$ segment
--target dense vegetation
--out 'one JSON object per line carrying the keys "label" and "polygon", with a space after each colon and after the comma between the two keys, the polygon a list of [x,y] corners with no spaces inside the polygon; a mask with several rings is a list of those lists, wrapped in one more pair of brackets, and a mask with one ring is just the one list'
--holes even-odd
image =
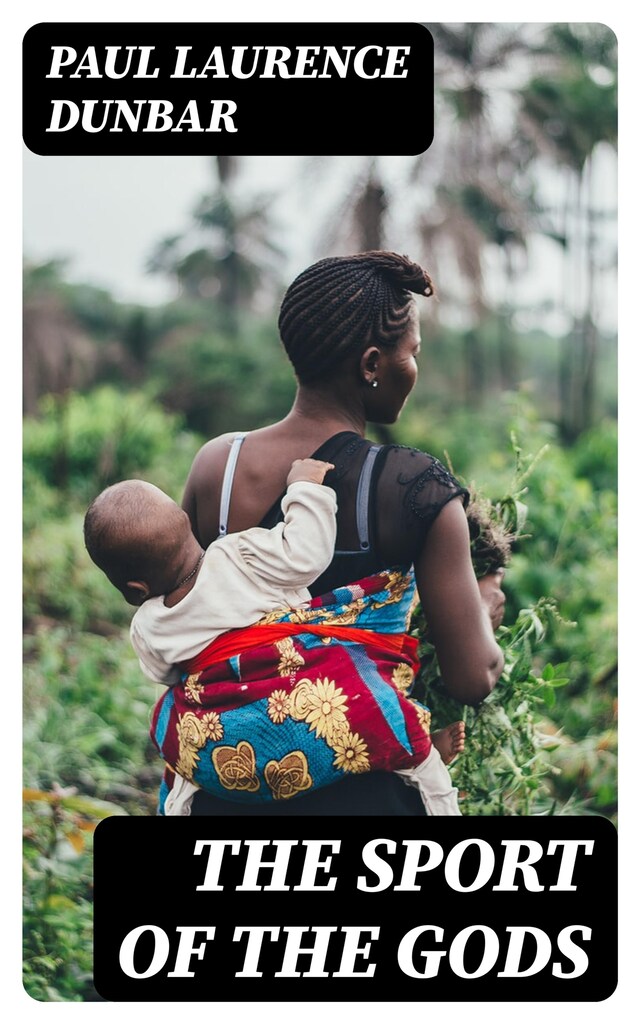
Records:
{"label": "dense vegetation", "polygon": [[[144,475],[178,497],[189,463],[202,439],[138,389],[124,394],[105,384],[92,392],[65,396],[63,417],[57,402],[46,400],[40,416],[25,422],[25,756],[26,980],[30,993],[41,999],[91,998],[91,834],[98,820],[109,813],[153,814],[161,765],[148,739],[148,722],[157,691],[140,673],[126,636],[131,611],[87,558],[82,539],[82,516],[89,498],[108,481],[127,475]],[[495,500],[514,494],[527,508],[527,520],[506,575],[508,610],[500,639],[507,653],[507,669],[494,695],[477,710],[454,706],[441,691],[429,652],[425,649],[426,698],[437,726],[464,715],[468,730],[467,751],[452,768],[465,814],[600,813],[615,818],[616,794],[615,423],[606,419],[570,449],[559,446],[552,425],[540,421],[525,397],[509,396],[472,454],[466,450],[467,416],[448,417],[446,451],[426,434],[420,444],[463,465],[465,482],[482,481],[482,492]],[[510,439],[513,430],[524,452],[518,455]],[[398,440],[418,441],[412,425],[410,438],[398,431]],[[540,453],[534,467],[529,454]]]}
{"label": "dense vegetation", "polygon": [[[615,143],[615,40],[602,26],[555,26],[523,47],[520,28],[479,25],[435,27],[440,145],[414,165],[400,202],[417,204],[412,237],[394,245],[394,194],[375,159],[363,164],[331,251],[390,246],[425,258],[439,284],[440,301],[424,320],[421,380],[400,424],[378,436],[427,449],[451,465],[459,479],[482,495],[518,534],[506,576],[507,612],[499,635],[508,663],[495,693],[477,709],[458,707],[443,694],[432,652],[423,636],[422,696],[432,709],[435,726],[465,716],[468,747],[452,768],[465,814],[504,815],[591,813],[616,817],[616,339],[598,325],[596,281],[612,257],[598,230],[612,211],[600,209],[591,171],[596,152]],[[40,1000],[96,999],[91,980],[91,842],[96,824],[107,814],[153,814],[161,766],[147,736],[156,689],[141,676],[126,635],[131,610],[89,561],[82,542],[82,519],[88,501],[110,481],[137,475],[153,481],[179,500],[191,459],[204,439],[223,431],[258,427],[287,411],[295,388],[275,330],[278,256],[265,201],[251,203],[235,192],[235,160],[218,160],[216,189],[198,202],[184,236],[159,242],[149,268],[172,277],[179,289],[176,301],[154,308],[123,304],[91,285],[69,281],[62,263],[29,264],[25,269],[24,452],[24,715],[25,985]],[[545,316],[545,302],[523,311],[514,301],[517,259],[534,236],[544,235],[562,250],[567,280],[583,280],[582,305],[565,293],[562,335],[517,326]],[[495,70],[516,51],[523,78],[513,89],[513,120],[499,132],[487,114]],[[566,185],[566,202],[546,207],[536,188],[541,163]]]}

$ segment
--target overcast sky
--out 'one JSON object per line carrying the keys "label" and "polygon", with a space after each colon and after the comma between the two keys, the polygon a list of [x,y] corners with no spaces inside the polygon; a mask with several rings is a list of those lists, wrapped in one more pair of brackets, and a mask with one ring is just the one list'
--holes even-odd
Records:
{"label": "overcast sky", "polygon": [[[67,259],[67,278],[103,286],[119,300],[137,303],[162,303],[175,297],[175,284],[159,275],[148,275],[145,267],[157,242],[186,230],[196,201],[216,184],[211,157],[141,157],[37,156],[24,148],[23,170],[23,253],[28,260]],[[323,177],[301,184],[301,157],[242,157],[243,179],[247,193],[276,192],[280,195],[275,211],[288,261],[283,270],[285,281],[313,260],[328,253],[315,248],[321,228],[348,193],[356,168],[363,166],[362,158],[325,158]],[[562,306],[563,261],[559,245],[537,238],[530,247],[528,263],[520,266],[511,300],[513,304],[537,306],[545,299]],[[616,273],[601,274],[599,285],[600,323],[605,329],[617,329]],[[598,193],[607,207],[616,208],[616,164],[611,155],[597,164]],[[408,233],[399,225],[388,247],[409,252]],[[616,252],[617,224],[601,225],[612,259]],[[544,321],[546,329],[563,333],[569,325],[557,316]],[[393,177],[402,158],[386,158],[385,171]],[[487,273],[489,296],[500,302],[505,295],[491,295],[491,283],[502,275]],[[546,174],[547,185],[557,185],[557,176]],[[459,277],[458,267],[451,267],[449,281]],[[538,20],[522,27],[535,32]],[[371,5],[371,20],[382,20],[374,16],[375,2]],[[495,101],[493,116],[498,116],[500,104]]]}
{"label": "overcast sky", "polygon": [[[188,226],[192,209],[201,195],[216,186],[211,157],[141,157],[37,156],[24,148],[24,184],[23,241],[25,258],[38,262],[55,258],[68,259],[67,278],[106,287],[118,300],[144,304],[162,303],[175,297],[175,285],[162,276],[147,274],[145,267],[155,245],[164,238],[180,233]],[[277,193],[279,198],[274,211],[288,259],[283,269],[285,281],[322,254],[316,247],[320,230],[347,195],[356,171],[364,166],[362,158],[325,158],[317,176],[302,180],[302,166],[309,170],[310,158],[288,157],[242,158],[239,184],[247,194]],[[545,297],[561,306],[562,253],[557,244],[538,238],[531,244],[527,264],[518,276],[512,302],[537,306]],[[604,328],[615,331],[617,322],[615,273],[602,274],[599,285],[600,321]],[[598,163],[599,195],[606,206],[616,209],[616,160],[610,155]],[[569,325],[558,313],[543,320],[537,311],[521,319],[521,326],[543,326],[552,332],[563,333]],[[383,160],[384,173],[392,179],[404,174],[406,162],[397,156]],[[615,220],[605,226],[612,258],[615,254],[617,227]],[[389,246],[407,252],[401,230]]]}
{"label": "overcast sky", "polygon": [[[86,281],[111,289],[116,297],[125,301],[146,303],[163,302],[173,297],[172,285],[160,276],[146,274],[145,267],[153,246],[163,238],[182,232],[188,224],[191,211],[198,198],[216,184],[210,157],[137,156],[101,157],[40,157],[25,149],[24,168],[24,251],[27,258],[38,261],[58,257],[69,258],[68,276],[74,280]],[[273,191],[289,180],[296,168],[291,158],[271,157],[260,161],[260,177],[255,176],[255,187]]]}

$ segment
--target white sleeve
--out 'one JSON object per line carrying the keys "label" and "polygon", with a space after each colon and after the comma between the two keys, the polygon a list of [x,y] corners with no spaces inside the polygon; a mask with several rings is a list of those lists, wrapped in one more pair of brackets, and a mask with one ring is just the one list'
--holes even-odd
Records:
{"label": "white sleeve", "polygon": [[300,481],[290,485],[282,501],[284,521],[270,530],[255,528],[238,535],[238,551],[249,568],[268,584],[284,586],[288,588],[307,587],[316,580],[332,561],[335,546],[337,502],[335,492],[327,486],[306,481]]}
{"label": "white sleeve", "polygon": [[145,676],[155,682],[171,686],[178,682],[180,677],[180,671],[176,666],[169,664],[148,646],[138,627],[134,615],[130,627],[130,638],[134,651],[138,656],[140,667]]}

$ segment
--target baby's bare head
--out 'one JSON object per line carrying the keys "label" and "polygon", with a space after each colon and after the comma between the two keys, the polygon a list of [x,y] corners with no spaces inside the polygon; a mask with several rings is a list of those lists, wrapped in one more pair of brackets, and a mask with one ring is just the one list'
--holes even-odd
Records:
{"label": "baby's bare head", "polygon": [[108,487],[97,496],[87,510],[84,522],[84,535],[87,551],[94,562],[131,604],[140,604],[140,593],[129,584],[136,581],[146,584],[150,597],[166,593],[172,586],[184,549],[191,535],[190,523],[187,515],[172,499],[156,486],[141,480],[125,480]]}

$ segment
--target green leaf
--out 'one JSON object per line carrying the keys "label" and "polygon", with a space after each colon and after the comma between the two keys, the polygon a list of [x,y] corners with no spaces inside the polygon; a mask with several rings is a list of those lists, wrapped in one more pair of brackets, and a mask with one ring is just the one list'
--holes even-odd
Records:
{"label": "green leaf", "polygon": [[65,809],[96,818],[103,819],[113,815],[126,815],[126,811],[116,804],[101,800],[82,796],[66,796],[61,798],[61,804]]}

